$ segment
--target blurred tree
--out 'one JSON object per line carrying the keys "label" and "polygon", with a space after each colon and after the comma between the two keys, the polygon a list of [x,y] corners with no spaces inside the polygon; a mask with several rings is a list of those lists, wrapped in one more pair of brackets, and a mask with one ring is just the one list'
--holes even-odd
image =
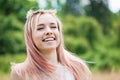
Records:
{"label": "blurred tree", "polygon": [[80,0],[66,0],[66,2],[64,10],[66,14],[72,14],[76,16],[80,15],[82,13],[82,9],[80,4]]}
{"label": "blurred tree", "polygon": [[95,17],[102,25],[103,26],[103,30],[104,34],[107,34],[109,30],[109,28],[111,25],[111,16],[112,12],[109,10],[108,5],[108,0],[89,0],[90,4],[88,6],[87,5],[85,9],[87,14],[87,15]]}
{"label": "blurred tree", "polygon": [[95,18],[91,17],[86,17],[88,16],[84,17],[86,16],[77,17],[69,15],[65,16],[62,20],[64,25],[63,29],[65,36],[65,44],[67,49],[78,54],[80,53],[84,53],[83,54],[87,52],[87,51],[94,50],[95,50],[96,44],[98,44],[102,45],[103,43],[103,39],[104,39],[102,31],[101,26]]}
{"label": "blurred tree", "polygon": [[[30,8],[35,7],[37,6],[37,2],[36,1],[24,0],[0,0],[0,54],[11,53],[13,53],[21,51],[25,51],[24,39],[23,35],[24,37],[23,32],[23,28],[26,16],[25,18],[25,15],[26,13]],[[30,5],[25,5],[28,4]]]}
{"label": "blurred tree", "polygon": [[111,30],[112,38],[113,38],[115,42],[111,44],[115,44],[113,45],[116,46],[118,48],[120,48],[120,10],[118,13],[114,14],[113,13],[112,22],[112,26]]}

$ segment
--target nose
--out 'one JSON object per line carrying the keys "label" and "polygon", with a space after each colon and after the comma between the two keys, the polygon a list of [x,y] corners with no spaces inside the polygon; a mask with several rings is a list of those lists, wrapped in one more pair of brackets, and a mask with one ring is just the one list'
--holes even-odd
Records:
{"label": "nose", "polygon": [[45,33],[45,35],[52,35],[53,34],[52,30],[48,27],[47,26]]}

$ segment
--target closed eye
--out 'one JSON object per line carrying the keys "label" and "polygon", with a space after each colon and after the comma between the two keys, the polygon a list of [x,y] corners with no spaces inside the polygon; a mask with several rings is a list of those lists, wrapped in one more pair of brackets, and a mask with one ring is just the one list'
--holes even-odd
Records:
{"label": "closed eye", "polygon": [[45,25],[41,23],[42,24],[38,24],[37,26],[37,30],[41,30],[45,28],[44,27]]}
{"label": "closed eye", "polygon": [[42,27],[41,28],[37,28],[37,30],[41,30],[45,28]]}
{"label": "closed eye", "polygon": [[51,26],[51,28],[58,28],[55,26]]}

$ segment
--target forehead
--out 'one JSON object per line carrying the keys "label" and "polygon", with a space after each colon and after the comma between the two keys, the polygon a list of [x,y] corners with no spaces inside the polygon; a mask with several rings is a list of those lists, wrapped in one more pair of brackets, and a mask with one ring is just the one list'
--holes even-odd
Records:
{"label": "forehead", "polygon": [[40,24],[40,23],[44,24],[51,23],[55,23],[56,25],[57,22],[55,18],[56,17],[54,17],[50,14],[43,14],[39,16],[38,19],[37,23]]}

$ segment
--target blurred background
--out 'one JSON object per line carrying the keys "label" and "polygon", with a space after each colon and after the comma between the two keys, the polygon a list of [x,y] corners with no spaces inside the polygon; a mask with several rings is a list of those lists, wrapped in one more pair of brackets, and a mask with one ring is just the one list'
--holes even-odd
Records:
{"label": "blurred background", "polygon": [[9,80],[9,76],[11,68],[10,67],[10,62],[14,62],[18,63],[24,61],[26,57],[26,48],[24,40],[24,26],[26,19],[26,15],[27,11],[31,9],[35,10],[39,8],[42,9],[55,9],[57,10],[57,14],[61,21],[62,21],[65,47],[68,50],[72,52],[76,55],[82,59],[86,61],[87,64],[92,72],[93,76],[93,80],[120,80],[120,4],[119,6],[120,1],[118,0],[0,0],[0,80]]}

